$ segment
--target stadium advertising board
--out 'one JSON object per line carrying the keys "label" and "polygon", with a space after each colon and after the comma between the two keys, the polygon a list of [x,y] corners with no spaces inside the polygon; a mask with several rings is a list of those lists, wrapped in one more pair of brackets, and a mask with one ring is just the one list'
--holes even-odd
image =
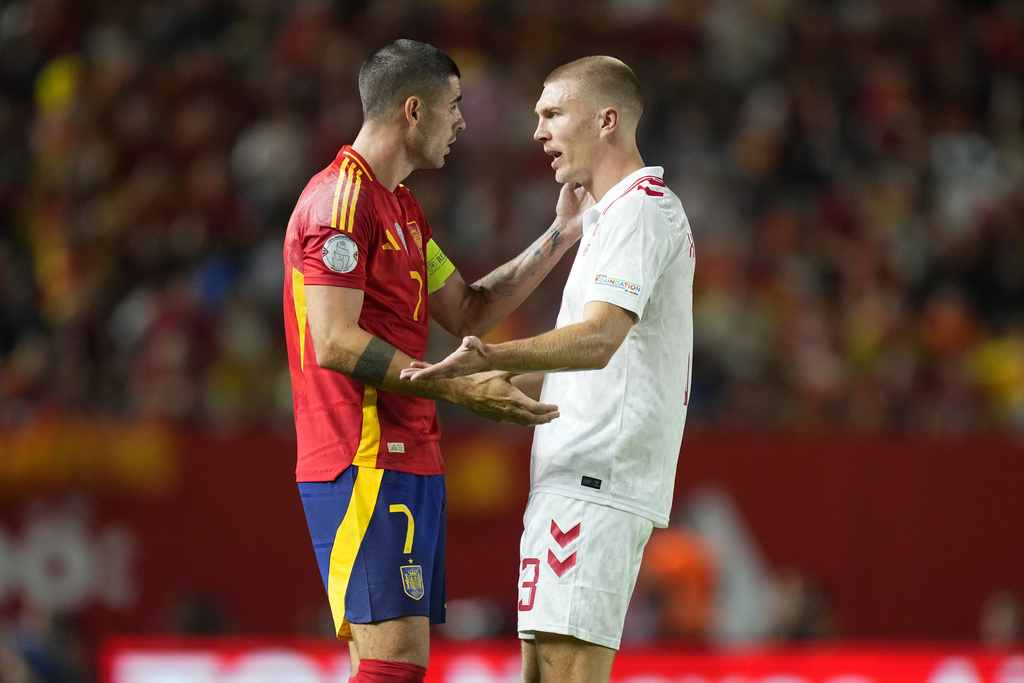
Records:
{"label": "stadium advertising board", "polygon": [[[708,653],[675,651],[670,647],[622,651],[615,661],[612,683],[1019,683],[1024,680],[1024,652],[998,652],[948,646],[893,647],[865,646]],[[281,641],[238,639],[214,640],[131,640],[108,641],[102,660],[100,683],[345,683],[350,675],[349,660],[342,645],[328,641]],[[515,640],[479,643],[435,642],[426,681],[437,683],[516,683],[519,679],[519,659]]]}
{"label": "stadium advertising board", "polygon": [[[74,614],[90,642],[112,633],[193,633],[181,617],[196,605],[210,607],[225,632],[282,635],[319,633],[309,621],[326,603],[294,481],[294,433],[265,426],[215,430],[51,417],[0,435],[0,619],[17,616],[23,605],[53,613]],[[858,639],[978,640],[983,606],[1000,593],[1024,596],[1024,520],[1020,482],[1024,480],[1024,444],[1018,441],[974,438],[939,442],[920,438],[743,434],[693,431],[686,436],[677,477],[675,523],[707,521],[699,530],[715,550],[720,585],[736,593],[717,597],[714,642],[755,639],[766,631],[754,618],[768,613],[761,601],[774,577],[793,567],[812,579],[827,599],[835,636]],[[445,430],[448,495],[448,599],[473,602],[497,613],[488,628],[456,636],[493,637],[514,634],[519,538],[528,488],[530,433],[500,424],[483,429]],[[627,635],[634,640],[658,637],[646,621]],[[749,568],[744,582],[735,575],[737,568]]]}

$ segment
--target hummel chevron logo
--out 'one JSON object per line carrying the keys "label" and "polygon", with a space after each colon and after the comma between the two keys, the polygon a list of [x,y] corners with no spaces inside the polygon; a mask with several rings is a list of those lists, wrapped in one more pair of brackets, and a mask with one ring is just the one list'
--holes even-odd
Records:
{"label": "hummel chevron logo", "polygon": [[547,559],[548,564],[559,578],[560,578],[567,572],[576,565],[577,552],[574,552],[563,561],[559,561],[552,551],[549,548]]}
{"label": "hummel chevron logo", "polygon": [[563,532],[552,519],[550,532],[555,541],[559,544],[560,547],[564,548],[570,543],[579,537],[581,524],[579,523],[573,527],[567,532]]}

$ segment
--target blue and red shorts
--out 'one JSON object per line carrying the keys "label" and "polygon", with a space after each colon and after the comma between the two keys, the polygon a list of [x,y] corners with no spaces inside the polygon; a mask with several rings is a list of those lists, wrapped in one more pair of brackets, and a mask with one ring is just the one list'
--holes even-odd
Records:
{"label": "blue and red shorts", "polygon": [[446,491],[444,475],[416,475],[389,470],[350,466],[332,482],[300,482],[298,486],[317,560],[325,586],[339,639],[352,640],[349,623],[369,623],[406,616],[428,616],[431,624],[444,623],[446,611],[445,564]]}

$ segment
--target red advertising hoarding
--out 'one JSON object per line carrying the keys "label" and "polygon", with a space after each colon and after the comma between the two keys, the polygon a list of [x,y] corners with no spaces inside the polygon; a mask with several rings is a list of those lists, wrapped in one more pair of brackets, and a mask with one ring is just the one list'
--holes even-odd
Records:
{"label": "red advertising hoarding", "polygon": [[[1024,679],[1024,652],[996,652],[947,645],[910,647],[870,646],[743,651],[728,653],[696,653],[664,648],[626,649],[618,654],[613,668],[612,683],[1021,683]],[[319,641],[229,640],[149,640],[111,640],[103,655],[99,683],[345,683],[350,675],[349,658],[340,644]],[[518,683],[520,666],[516,642],[435,643],[426,680],[431,683]]]}
{"label": "red advertising hoarding", "polygon": [[[58,612],[79,613],[91,639],[114,633],[165,633],[180,630],[180,608],[200,598],[219,610],[222,627],[230,632],[282,635],[309,632],[310,613],[326,605],[294,481],[294,437],[286,427],[241,425],[217,430],[87,421],[58,417],[0,437],[0,613],[13,611],[24,600]],[[827,597],[838,636],[857,638],[977,639],[981,606],[997,590],[1024,595],[1024,444],[1007,439],[936,440],[869,436],[739,434],[690,430],[684,439],[677,477],[676,500],[682,506],[698,491],[712,486],[731,500],[739,523],[770,571],[794,566],[815,579]],[[502,611],[501,636],[514,634],[519,534],[528,485],[529,431],[481,422],[473,429],[447,429],[443,439],[449,487],[448,600],[482,601]]]}

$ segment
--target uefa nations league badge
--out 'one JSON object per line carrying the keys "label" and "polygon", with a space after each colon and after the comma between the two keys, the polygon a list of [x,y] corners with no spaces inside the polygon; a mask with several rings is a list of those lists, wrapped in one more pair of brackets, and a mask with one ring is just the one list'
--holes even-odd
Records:
{"label": "uefa nations league badge", "polygon": [[328,239],[324,245],[322,252],[322,257],[326,266],[337,273],[348,273],[355,269],[358,262],[358,246],[349,236],[342,234],[337,234]]}

